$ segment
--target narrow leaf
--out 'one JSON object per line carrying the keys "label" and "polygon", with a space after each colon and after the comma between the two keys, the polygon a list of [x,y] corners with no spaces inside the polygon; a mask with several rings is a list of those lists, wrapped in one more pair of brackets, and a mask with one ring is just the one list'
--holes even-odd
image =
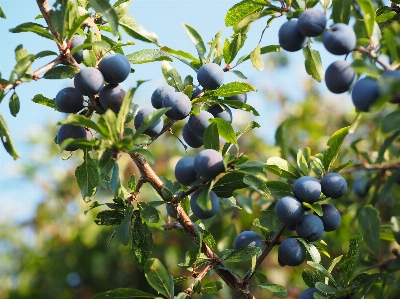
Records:
{"label": "narrow leaf", "polygon": [[57,40],[45,27],[41,25],[36,23],[28,22],[29,23],[24,23],[19,25],[16,27],[9,30],[10,32],[15,33],[28,32],[32,32],[37,34],[41,36],[52,40],[57,42]]}
{"label": "narrow leaf", "polygon": [[322,63],[320,55],[318,51],[314,50],[311,49],[310,45],[307,45],[309,46],[303,48],[303,54],[305,58],[305,67],[308,74],[313,78],[319,82],[321,82],[324,78],[324,71],[322,68]]}
{"label": "narrow leaf", "polygon": [[223,119],[219,118],[214,118],[210,119],[211,124],[212,123],[216,123],[218,128],[218,134],[226,141],[233,144],[237,144],[236,135],[234,130],[231,124],[227,121]]}
{"label": "narrow leaf", "polygon": [[46,72],[43,76],[43,78],[48,79],[60,79],[73,78],[79,71],[79,69],[71,66],[58,66],[56,67],[55,67]]}
{"label": "narrow leaf", "polygon": [[134,208],[133,205],[129,205],[125,210],[124,214],[124,218],[120,224],[115,229],[115,236],[118,241],[124,245],[128,245],[131,236],[132,226],[131,228],[131,223],[132,213]]}
{"label": "narrow leaf", "polygon": [[229,97],[240,94],[252,91],[256,91],[253,86],[247,83],[243,82],[232,82],[227,84],[223,85],[214,91],[213,94],[215,96],[225,97]]}
{"label": "narrow leaf", "polygon": [[182,25],[184,28],[189,37],[195,46],[199,56],[200,61],[204,62],[204,56],[206,52],[206,48],[204,43],[199,33],[192,27],[186,24],[182,24]]}
{"label": "narrow leaf", "polygon": [[375,10],[373,5],[371,1],[369,0],[358,0],[355,2],[357,2],[363,12],[363,17],[365,25],[366,30],[368,35],[368,37],[372,37],[375,20]]}
{"label": "narrow leaf", "polygon": [[173,298],[174,290],[173,279],[171,275],[169,275],[163,264],[156,258],[148,259],[144,269],[146,278],[149,284],[159,293],[169,298]]}
{"label": "narrow leaf", "polygon": [[213,149],[217,151],[219,151],[220,147],[219,135],[217,123],[211,123],[207,128],[204,133],[203,135],[204,147],[206,149]]}
{"label": "narrow leaf", "polygon": [[260,42],[255,49],[250,53],[250,57],[253,67],[259,71],[262,71],[264,68],[264,62],[261,57]]}
{"label": "narrow leaf", "polygon": [[79,166],[75,169],[75,174],[79,188],[80,188],[83,199],[86,202],[90,201],[90,197],[92,197],[97,191],[99,183],[99,175],[97,167],[98,163],[96,159],[91,159],[89,153],[86,148],[84,151],[84,162]]}
{"label": "narrow leaf", "polygon": [[6,150],[14,159],[15,160],[20,157],[15,148],[7,125],[4,119],[0,113],[0,137],[3,145]]}
{"label": "narrow leaf", "polygon": [[173,61],[170,56],[163,51],[156,49],[144,49],[125,56],[129,59],[129,60],[131,64],[142,64],[157,61],[162,61],[164,60],[169,61]]}
{"label": "narrow leaf", "polygon": [[153,43],[157,45],[158,45],[158,36],[153,32],[148,31],[142,26],[137,24],[133,16],[128,14],[126,14],[121,18],[119,20],[119,24],[128,35],[142,41],[147,42]]}
{"label": "narrow leaf", "polygon": [[131,236],[132,241],[131,248],[134,254],[137,265],[140,270],[144,271],[145,264],[151,251],[152,251],[153,245],[152,234],[145,223],[142,223],[142,218],[137,215],[135,219],[134,226],[132,233],[132,238]]}
{"label": "narrow leaf", "polygon": [[20,109],[20,101],[18,96],[15,91],[14,91],[11,97],[10,96],[9,105],[10,111],[13,116],[16,117]]}
{"label": "narrow leaf", "polygon": [[90,0],[90,3],[93,8],[99,13],[104,16],[105,16],[112,30],[113,35],[116,36],[118,32],[118,17],[114,9],[110,4],[108,0]]}
{"label": "narrow leaf", "polygon": [[275,295],[279,297],[284,297],[288,296],[288,292],[285,287],[275,284],[270,284],[264,283],[266,284],[256,284],[256,286],[266,289],[270,291]]}
{"label": "narrow leaf", "polygon": [[379,236],[380,226],[381,223],[378,214],[378,210],[369,205],[362,208],[358,216],[359,226],[361,233],[366,244],[373,253],[379,256],[380,252],[380,240]]}
{"label": "narrow leaf", "polygon": [[337,131],[331,136],[327,143],[329,147],[324,153],[323,158],[323,164],[326,171],[329,172],[332,166],[338,155],[338,153],[343,142],[349,131],[350,127],[348,126]]}
{"label": "narrow leaf", "polygon": [[263,9],[263,5],[257,4],[250,0],[245,0],[240,2],[239,2],[229,9],[225,17],[225,25],[228,26],[232,26],[237,24],[238,23],[247,16],[256,12],[258,12],[262,10]]}

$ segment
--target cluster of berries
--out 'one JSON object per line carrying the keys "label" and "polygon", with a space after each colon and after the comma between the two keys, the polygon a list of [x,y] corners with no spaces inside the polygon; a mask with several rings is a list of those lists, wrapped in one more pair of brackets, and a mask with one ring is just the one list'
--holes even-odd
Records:
{"label": "cluster of berries", "polygon": [[[308,176],[304,176],[296,180],[293,187],[294,197],[288,196],[283,197],[277,202],[275,211],[278,219],[281,223],[285,224],[287,229],[291,230],[295,230],[298,236],[312,242],[319,239],[324,231],[333,231],[339,226],[341,218],[339,212],[333,205],[327,204],[322,204],[322,217],[317,214],[308,214],[304,208],[302,202],[313,204],[319,200],[321,193],[328,197],[335,199],[342,197],[345,193],[347,189],[347,185],[346,181],[340,174],[331,172],[324,176],[320,182],[315,178]],[[278,251],[278,257],[283,264],[291,266],[296,266],[301,264],[305,259],[306,255],[306,251],[304,247],[294,236],[283,241],[280,245]]]}

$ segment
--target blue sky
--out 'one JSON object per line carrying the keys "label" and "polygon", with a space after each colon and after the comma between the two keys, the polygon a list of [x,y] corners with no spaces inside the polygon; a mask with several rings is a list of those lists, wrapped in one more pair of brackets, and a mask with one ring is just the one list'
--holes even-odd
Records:
{"label": "blue sky", "polygon": [[[16,118],[10,115],[7,96],[0,105],[0,111],[9,126],[16,146],[22,158],[15,161],[0,147],[0,221],[10,218],[20,220],[28,218],[41,197],[41,189],[31,182],[21,179],[17,169],[22,163],[26,163],[35,155],[41,155],[40,150],[33,151],[25,144],[32,134],[45,134],[44,125],[62,120],[65,116],[46,107],[34,103],[30,100],[37,94],[42,94],[47,97],[54,98],[58,91],[70,84],[69,80],[42,80],[20,85],[16,90],[21,102],[21,109]],[[181,24],[185,23],[195,28],[206,42],[210,41],[219,30],[223,29],[222,40],[234,33],[223,25],[226,11],[238,1],[226,0],[211,1],[205,0],[200,1],[154,0],[139,1],[134,0],[128,13],[135,16],[136,21],[150,31],[154,31],[158,35],[160,44],[189,52],[196,56],[196,50],[186,34]],[[35,0],[19,0],[7,1],[1,0],[0,4],[8,19],[0,19],[0,70],[3,77],[8,77],[15,64],[14,50],[20,43],[32,54],[45,50],[57,51],[55,44],[49,40],[30,33],[11,34],[8,30],[24,22],[43,22],[43,20],[33,20],[40,13]],[[304,59],[301,51],[294,53],[288,53],[290,68],[284,71],[271,72],[266,69],[260,73],[251,66],[250,60],[237,68],[248,77],[247,81],[258,90],[272,88],[281,90],[290,96],[293,101],[300,101],[303,96],[301,85],[307,76],[304,69]],[[134,96],[140,106],[150,106],[150,96],[155,88],[164,82],[159,61],[151,64],[134,65],[135,72],[123,83],[127,89],[134,85],[137,80],[146,79],[151,80],[141,86]],[[269,103],[261,93],[249,93],[247,102],[258,109],[262,117],[254,118],[263,127],[258,131],[259,136],[273,143],[276,125],[277,107]],[[267,20],[266,18],[258,21],[253,24],[244,47],[239,53],[238,57],[251,52],[256,46]],[[286,18],[282,17],[274,21],[264,35],[261,46],[278,44],[277,31]],[[182,76],[191,75],[195,78],[195,73],[187,66],[177,61],[172,63]],[[321,44],[316,44],[314,48],[321,50],[324,69],[336,58],[322,50]],[[136,46],[125,48],[125,54],[154,46],[136,40]],[[31,68],[35,70],[55,57],[46,57],[35,62]],[[243,80],[228,72],[226,82]],[[236,117],[246,122],[252,119],[247,113],[246,117]],[[322,91],[326,90],[325,84],[321,82],[320,87]],[[124,40],[131,39],[124,34]],[[236,125],[240,127],[241,123],[237,120]],[[24,183],[24,189],[19,187]]]}

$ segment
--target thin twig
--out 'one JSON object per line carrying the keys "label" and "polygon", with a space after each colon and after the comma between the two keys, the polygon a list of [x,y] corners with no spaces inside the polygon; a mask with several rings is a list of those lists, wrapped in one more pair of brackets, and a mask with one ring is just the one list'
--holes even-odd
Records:
{"label": "thin twig", "polygon": [[250,280],[255,272],[255,271],[261,264],[266,257],[271,251],[275,245],[279,244],[279,239],[283,232],[286,227],[283,223],[281,225],[275,233],[273,237],[267,244],[262,253],[258,258],[255,266],[254,271],[248,271],[244,277],[243,276],[243,281],[248,284]]}
{"label": "thin twig", "polygon": [[212,264],[208,264],[198,273],[196,273],[194,281],[191,284],[188,288],[183,291],[190,296],[192,295],[194,286],[205,277],[205,276],[212,268]]}
{"label": "thin twig", "polygon": [[358,171],[373,170],[399,170],[400,168],[400,163],[383,165],[373,165],[366,163],[365,164],[358,166],[341,170],[340,173],[350,173]]}
{"label": "thin twig", "polygon": [[[38,80],[40,74],[44,73],[51,69],[62,62],[62,59],[58,56],[57,58],[45,65],[41,67],[32,73],[32,77],[34,80]],[[24,82],[19,80],[15,82],[16,83],[6,85],[4,88],[5,93],[6,92],[14,88]]]}
{"label": "thin twig", "polygon": [[393,68],[389,65],[383,61],[379,57],[374,50],[371,50],[371,51],[362,46],[358,46],[357,48],[356,46],[356,50],[360,52],[373,59],[378,63],[386,70],[393,70]]}

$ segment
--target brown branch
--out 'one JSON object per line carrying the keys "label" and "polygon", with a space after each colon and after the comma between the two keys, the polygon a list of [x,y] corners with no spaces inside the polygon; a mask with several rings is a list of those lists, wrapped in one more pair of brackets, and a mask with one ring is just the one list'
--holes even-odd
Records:
{"label": "brown branch", "polygon": [[197,282],[201,281],[205,276],[212,268],[212,264],[207,264],[199,273],[195,274],[194,273],[195,279],[188,288],[183,291],[190,296],[191,296],[193,292],[193,288]]}
{"label": "brown branch", "polygon": [[275,245],[279,244],[279,239],[283,232],[286,227],[283,223],[281,225],[275,233],[273,237],[267,244],[262,253],[258,258],[255,266],[254,271],[248,271],[244,277],[243,276],[243,281],[248,284],[250,280],[255,272],[255,271],[261,264],[266,257],[271,251]]}
{"label": "brown branch", "polygon": [[399,170],[400,168],[400,163],[395,164],[379,165],[373,165],[365,163],[365,164],[358,166],[341,170],[340,173],[350,173],[358,171],[373,170]]}
{"label": "brown branch", "polygon": [[386,70],[393,70],[393,68],[389,65],[380,59],[379,57],[374,50],[369,50],[364,47],[360,46],[356,47],[356,50],[360,52],[373,59],[378,63]]}
{"label": "brown branch", "polygon": [[[236,294],[241,299],[254,299],[254,296],[248,291],[248,284],[243,282],[243,280],[235,276],[223,263],[208,245],[203,240],[200,246],[201,246],[201,250],[209,259],[215,271]],[[141,181],[150,183],[159,195],[164,199],[162,192],[162,189],[167,188],[147,162],[145,158],[138,153],[130,153],[131,158],[138,168],[141,176]],[[189,239],[196,244],[198,244],[198,233],[196,228],[191,220],[179,203],[178,205],[169,205],[177,215],[177,220],[182,227],[183,230]],[[139,191],[138,187],[136,191]]]}
{"label": "brown branch", "polygon": [[[51,69],[62,62],[62,59],[58,56],[57,58],[45,65],[41,67],[32,73],[32,77],[34,80],[38,80],[40,74],[44,73]],[[4,88],[5,93],[6,92],[9,90],[14,88],[24,82],[20,80],[19,80],[15,82],[16,83],[6,85]]]}
{"label": "brown branch", "polygon": [[145,146],[148,146],[156,140],[167,131],[169,131],[173,125],[178,121],[176,120],[171,120],[166,124],[165,124],[160,132],[156,136],[152,137],[150,143],[149,143]]}
{"label": "brown branch", "polygon": [[52,10],[47,0],[36,0],[38,6],[47,24],[49,29],[54,37],[58,40],[57,44],[60,50],[61,50],[62,45],[60,42],[60,35],[58,31],[52,26],[51,16]]}

